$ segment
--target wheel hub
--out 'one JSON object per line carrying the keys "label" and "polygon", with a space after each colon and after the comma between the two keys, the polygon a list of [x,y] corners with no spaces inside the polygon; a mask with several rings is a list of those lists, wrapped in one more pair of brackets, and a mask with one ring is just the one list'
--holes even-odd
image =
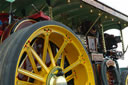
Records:
{"label": "wheel hub", "polygon": [[60,67],[56,67],[52,69],[49,74],[47,78],[47,84],[45,85],[67,85],[67,82],[64,76],[64,73],[63,73],[61,68]]}
{"label": "wheel hub", "polygon": [[52,77],[50,81],[50,85],[67,85],[67,84],[66,80],[64,76],[61,76],[57,77]]}

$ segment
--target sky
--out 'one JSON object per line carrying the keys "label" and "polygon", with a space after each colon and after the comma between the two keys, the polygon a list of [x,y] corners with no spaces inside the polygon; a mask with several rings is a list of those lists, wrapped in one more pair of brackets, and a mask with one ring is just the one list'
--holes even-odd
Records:
{"label": "sky", "polygon": [[[127,15],[128,15],[128,8],[127,10],[128,6],[127,3],[128,5],[128,0],[97,0],[101,2],[102,2],[107,5]],[[120,59],[118,60],[120,68],[121,67],[128,67],[128,51],[127,51],[124,56],[124,60]],[[128,44],[128,40],[127,35],[128,37],[127,33],[128,35],[128,27],[126,27],[123,31],[123,36],[125,47],[126,48]],[[118,30],[113,29],[108,31],[107,32],[107,33],[112,34],[114,34],[116,36],[120,35],[120,31]],[[122,49],[122,45],[120,43],[117,49],[120,50]]]}
{"label": "sky", "polygon": [[128,6],[128,0],[97,0],[101,2],[102,2],[111,7],[115,9],[128,15],[128,8],[127,10]]}

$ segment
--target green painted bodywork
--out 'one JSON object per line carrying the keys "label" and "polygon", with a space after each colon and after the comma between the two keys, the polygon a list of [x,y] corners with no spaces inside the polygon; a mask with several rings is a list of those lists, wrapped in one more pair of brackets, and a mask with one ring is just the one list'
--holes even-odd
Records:
{"label": "green painted bodywork", "polygon": [[[53,15],[53,19],[57,21],[59,21],[69,26],[73,29],[78,27],[81,23],[85,21],[89,21],[89,22],[93,23],[98,16],[99,13],[103,13],[103,14],[100,19],[96,25],[99,24],[103,24],[104,28],[104,31],[110,29],[120,29],[118,30],[125,28],[128,24],[128,22],[124,20],[114,16],[110,14],[100,10],[98,8],[94,7],[93,6],[81,1],[82,0],[71,0],[71,2],[70,3],[66,2],[69,0],[51,0],[51,4]],[[46,2],[45,0],[16,0],[13,4],[13,9],[16,9],[15,15],[20,17],[24,17],[21,12],[21,10],[25,9],[26,13],[26,16],[32,15],[32,14],[36,13],[36,12],[31,5],[32,4],[34,4],[37,8],[37,9],[42,11],[47,15],[49,15],[49,6]],[[0,0],[0,12],[9,12],[9,7],[10,3],[4,0]],[[119,21],[121,24],[121,29],[119,26]],[[90,10],[94,10],[93,11],[91,14]],[[82,8],[80,8],[80,5],[82,5]],[[107,16],[107,18],[104,17]],[[125,23],[126,25],[126,26],[124,25]],[[12,1],[14,0],[9,0]]]}

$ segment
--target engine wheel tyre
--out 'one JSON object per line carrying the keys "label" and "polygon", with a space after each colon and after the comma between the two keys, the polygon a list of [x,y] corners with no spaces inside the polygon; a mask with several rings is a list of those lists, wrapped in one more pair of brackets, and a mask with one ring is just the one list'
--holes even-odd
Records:
{"label": "engine wheel tyre", "polygon": [[111,85],[109,84],[116,85],[120,85],[120,74],[116,67],[112,66],[109,67],[108,68],[106,64],[107,60],[105,60],[102,62],[101,69],[101,75],[103,83],[103,85]]}
{"label": "engine wheel tyre", "polygon": [[32,20],[34,19],[25,18],[23,19],[22,19],[15,23],[12,29],[11,28],[11,33],[9,34],[11,34],[21,29],[31,25],[37,22],[38,21]]}
{"label": "engine wheel tyre", "polygon": [[127,71],[123,71],[121,74],[121,85],[128,85],[128,71],[126,70]]}
{"label": "engine wheel tyre", "polygon": [[0,85],[61,85],[59,84],[68,85],[95,85],[95,81],[92,66],[88,55],[85,49],[78,38],[75,35],[71,29],[70,29],[66,26],[60,23],[53,21],[42,21],[44,22],[39,22],[20,30],[19,31],[14,33],[5,40],[1,46],[0,55]]}
{"label": "engine wheel tyre", "polygon": [[37,22],[38,21],[36,21],[32,19],[25,18],[23,19],[22,19],[12,24],[11,24],[5,29],[3,34],[1,38],[1,42],[2,42],[9,36],[13,33],[19,30],[31,25]]}

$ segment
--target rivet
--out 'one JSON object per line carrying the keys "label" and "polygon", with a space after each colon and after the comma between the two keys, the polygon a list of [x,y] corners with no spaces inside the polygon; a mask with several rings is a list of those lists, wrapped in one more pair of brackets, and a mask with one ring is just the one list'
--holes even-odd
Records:
{"label": "rivet", "polygon": [[69,3],[72,1],[70,0],[66,1]]}
{"label": "rivet", "polygon": [[30,40],[28,40],[28,43],[30,43]]}
{"label": "rivet", "polygon": [[5,13],[3,10],[2,13]]}
{"label": "rivet", "polygon": [[112,20],[113,21],[114,21],[113,17]]}
{"label": "rivet", "polygon": [[27,47],[27,45],[24,46]]}
{"label": "rivet", "polygon": [[83,8],[82,4],[80,4],[80,8]]}
{"label": "rivet", "polygon": [[101,13],[98,13],[99,16],[101,16]]}
{"label": "rivet", "polygon": [[126,26],[126,24],[123,25]]}
{"label": "rivet", "polygon": [[117,23],[120,24],[120,21]]}
{"label": "rivet", "polygon": [[51,32],[52,32],[51,28],[50,31]]}
{"label": "rivet", "polygon": [[93,10],[91,8],[90,13],[93,13]]}
{"label": "rivet", "polygon": [[109,17],[105,16],[105,20],[106,19]]}
{"label": "rivet", "polygon": [[73,40],[70,40],[70,44],[72,41]]}

